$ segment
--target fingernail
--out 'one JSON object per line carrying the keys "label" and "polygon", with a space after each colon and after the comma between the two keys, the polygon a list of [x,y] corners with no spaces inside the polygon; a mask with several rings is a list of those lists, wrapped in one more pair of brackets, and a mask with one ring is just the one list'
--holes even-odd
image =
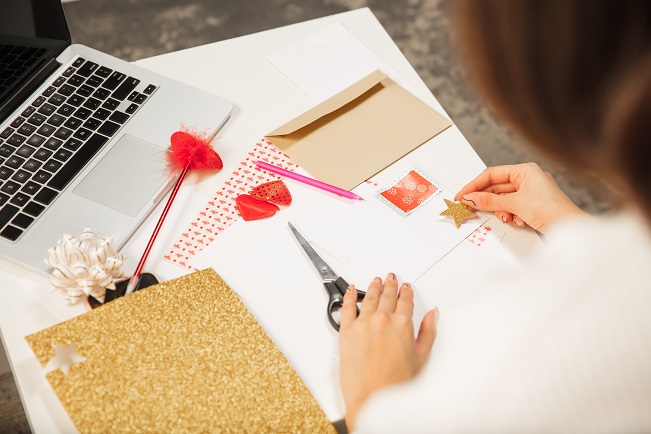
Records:
{"label": "fingernail", "polygon": [[434,310],[434,320],[436,324],[437,324],[439,320],[440,314],[438,307],[435,307]]}
{"label": "fingernail", "polygon": [[411,287],[410,283],[406,282],[404,282],[403,285],[404,286],[408,288],[412,288]]}
{"label": "fingernail", "polygon": [[476,206],[476,202],[477,201],[473,200],[473,196],[467,195],[469,196],[462,197],[462,201],[467,204],[471,204],[472,206]]}
{"label": "fingernail", "polygon": [[514,221],[514,224],[518,227],[522,228],[524,225],[523,221],[521,224],[520,223],[519,225],[517,221]]}
{"label": "fingernail", "polygon": [[383,282],[381,281],[383,280],[379,277],[375,277],[374,280],[374,282],[379,283]]}
{"label": "fingernail", "polygon": [[502,219],[502,223],[506,224],[506,216],[502,216],[501,221]]}
{"label": "fingernail", "polygon": [[347,293],[351,293],[353,290],[353,285],[349,285],[347,289]]}
{"label": "fingernail", "polygon": [[393,273],[389,273],[387,277],[388,279],[392,280],[396,280],[396,275]]}

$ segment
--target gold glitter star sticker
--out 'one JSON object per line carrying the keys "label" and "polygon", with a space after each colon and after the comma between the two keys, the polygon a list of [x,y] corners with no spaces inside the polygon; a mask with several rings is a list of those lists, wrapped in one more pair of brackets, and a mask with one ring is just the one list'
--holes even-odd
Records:
{"label": "gold glitter star sticker", "polygon": [[448,216],[453,217],[457,229],[460,228],[462,221],[467,218],[475,217],[477,215],[467,209],[466,205],[461,202],[455,202],[445,199],[444,200],[448,208],[448,209],[442,212],[439,216]]}

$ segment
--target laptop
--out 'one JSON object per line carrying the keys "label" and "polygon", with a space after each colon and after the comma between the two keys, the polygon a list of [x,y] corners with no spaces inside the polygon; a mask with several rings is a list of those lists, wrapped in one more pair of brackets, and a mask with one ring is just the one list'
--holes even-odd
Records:
{"label": "laptop", "polygon": [[86,227],[111,238],[119,249],[176,181],[166,172],[165,153],[172,133],[187,125],[209,132],[221,127],[231,114],[232,104],[225,100],[82,45],[71,45],[70,35],[60,0],[1,0],[0,5],[0,257],[43,273],[50,272],[44,261],[48,251],[64,234],[79,235]]}

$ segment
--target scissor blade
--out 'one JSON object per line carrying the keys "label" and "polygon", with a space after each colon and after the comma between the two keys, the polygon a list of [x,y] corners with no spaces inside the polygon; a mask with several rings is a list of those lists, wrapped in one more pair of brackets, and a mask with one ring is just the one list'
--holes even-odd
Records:
{"label": "scissor blade", "polygon": [[326,281],[335,281],[338,277],[330,267],[318,254],[309,243],[294,226],[291,222],[287,222],[294,235],[306,253],[323,280]]}

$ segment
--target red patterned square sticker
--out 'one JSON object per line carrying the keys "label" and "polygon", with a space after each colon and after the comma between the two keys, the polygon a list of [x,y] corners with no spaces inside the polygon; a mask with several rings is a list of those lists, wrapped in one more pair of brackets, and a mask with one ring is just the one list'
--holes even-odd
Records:
{"label": "red patterned square sticker", "polygon": [[380,192],[378,195],[406,216],[422,205],[432,197],[438,193],[441,189],[416,169],[412,169],[394,184],[385,190]]}

